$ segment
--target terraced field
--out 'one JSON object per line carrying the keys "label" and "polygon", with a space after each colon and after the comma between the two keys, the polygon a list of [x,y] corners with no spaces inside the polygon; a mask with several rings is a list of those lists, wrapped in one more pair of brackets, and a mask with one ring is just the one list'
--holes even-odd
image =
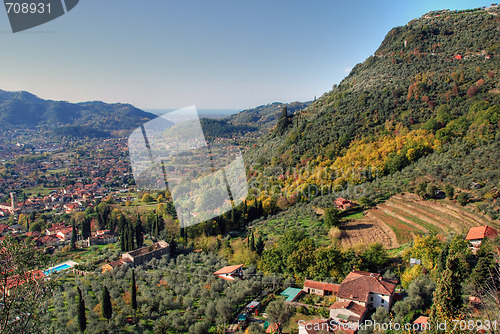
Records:
{"label": "terraced field", "polygon": [[380,242],[389,248],[395,248],[408,242],[417,234],[435,233],[444,234],[451,232],[462,233],[474,226],[489,225],[497,228],[497,223],[486,217],[479,214],[470,212],[452,201],[446,200],[421,200],[417,195],[405,193],[393,196],[387,201],[370,210],[364,211],[363,216],[348,220],[342,229],[341,243],[343,247],[349,247],[363,243]]}

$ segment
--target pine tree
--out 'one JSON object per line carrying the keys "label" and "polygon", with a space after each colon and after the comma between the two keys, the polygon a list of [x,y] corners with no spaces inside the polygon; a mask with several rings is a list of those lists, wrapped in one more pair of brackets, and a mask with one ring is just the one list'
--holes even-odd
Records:
{"label": "pine tree", "polygon": [[81,332],[85,332],[87,323],[85,311],[85,303],[82,297],[82,293],[79,287],[77,287],[78,295],[78,322],[79,328]]}
{"label": "pine tree", "polygon": [[132,308],[135,310],[137,310],[137,290],[136,286],[135,273],[133,269],[132,270],[132,274],[131,293],[131,300]]}
{"label": "pine tree", "polygon": [[105,286],[104,286],[102,294],[102,316],[108,320],[111,319],[112,313],[112,309],[111,298],[107,287]]}
{"label": "pine tree", "polygon": [[77,232],[75,224],[75,222],[73,219],[72,224],[72,234],[71,238],[70,249],[71,251],[75,251],[76,250]]}

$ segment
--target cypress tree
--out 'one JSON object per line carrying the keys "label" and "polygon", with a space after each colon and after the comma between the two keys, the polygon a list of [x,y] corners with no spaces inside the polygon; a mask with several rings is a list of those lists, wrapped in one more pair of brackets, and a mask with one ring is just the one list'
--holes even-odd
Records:
{"label": "cypress tree", "polygon": [[441,321],[446,320],[457,319],[461,312],[463,304],[462,293],[460,259],[450,251],[446,264],[446,267],[438,281],[436,289],[434,293],[433,304],[431,311],[431,317],[434,323],[438,319]]}
{"label": "cypress tree", "polygon": [[79,287],[77,287],[78,295],[78,322],[79,328],[81,332],[85,332],[87,323],[85,311],[85,303],[82,297],[82,293]]}
{"label": "cypress tree", "polygon": [[126,224],[126,220],[124,216],[122,215],[121,214],[119,221],[120,241],[121,251],[123,252],[127,251],[127,247]]}
{"label": "cypress tree", "polygon": [[138,219],[138,220],[135,227],[135,235],[137,248],[141,248],[142,247],[144,242],[142,228],[142,224],[140,219]]}
{"label": "cypress tree", "polygon": [[127,228],[127,251],[131,251],[134,250],[134,236],[132,224],[130,221]]}
{"label": "cypress tree", "polygon": [[283,134],[286,130],[288,127],[290,123],[290,121],[288,117],[287,108],[288,107],[284,106],[280,115],[278,121],[276,128],[276,133],[279,135]]}
{"label": "cypress tree", "polygon": [[102,316],[108,320],[111,319],[112,313],[112,309],[111,298],[107,287],[105,285],[102,292]]}
{"label": "cypress tree", "polygon": [[77,232],[76,231],[75,221],[73,219],[72,224],[72,234],[71,238],[70,249],[71,251],[75,251],[76,249]]}
{"label": "cypress tree", "polygon": [[85,239],[86,239],[91,236],[91,224],[90,217],[86,216],[83,221],[82,224],[82,238]]}
{"label": "cypress tree", "polygon": [[131,298],[132,308],[135,310],[137,310],[137,290],[136,286],[135,273],[133,269],[132,270],[132,274],[131,293]]}
{"label": "cypress tree", "polygon": [[253,251],[255,251],[256,250],[255,245],[254,234],[252,230],[251,237],[250,250]]}
{"label": "cypress tree", "polygon": [[260,255],[263,253],[264,249],[264,243],[262,237],[262,235],[259,235],[259,237],[257,241],[256,246],[255,246],[257,254]]}

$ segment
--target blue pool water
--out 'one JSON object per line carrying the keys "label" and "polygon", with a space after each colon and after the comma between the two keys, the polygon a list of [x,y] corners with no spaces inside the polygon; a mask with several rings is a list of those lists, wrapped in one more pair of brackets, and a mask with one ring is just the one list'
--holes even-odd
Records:
{"label": "blue pool water", "polygon": [[53,268],[43,271],[43,272],[45,275],[49,275],[55,272],[58,272],[66,269],[71,268],[71,266],[67,264],[63,264],[58,266],[57,266]]}

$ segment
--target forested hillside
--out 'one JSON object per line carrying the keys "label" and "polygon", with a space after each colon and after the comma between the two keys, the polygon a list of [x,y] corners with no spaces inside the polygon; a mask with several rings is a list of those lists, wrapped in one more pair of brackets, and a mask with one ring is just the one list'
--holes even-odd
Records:
{"label": "forested hillside", "polygon": [[0,130],[5,131],[13,129],[32,129],[37,128],[58,130],[57,134],[64,135],[70,135],[82,137],[86,136],[103,136],[112,131],[118,131],[134,129],[143,123],[156,117],[155,115],[143,111],[128,104],[109,104],[98,101],[71,103],[64,101],[43,100],[34,95],[27,92],[9,92],[0,90]]}
{"label": "forested hillside", "polygon": [[[313,186],[319,189],[345,189],[365,182],[362,196],[374,199],[404,190],[416,191],[418,181],[435,182],[437,188],[444,189],[445,184],[450,184],[471,195],[483,211],[493,218],[498,218],[497,198],[500,179],[498,161],[498,149],[500,121],[500,92],[498,67],[500,69],[500,18],[497,7],[483,9],[433,12],[390,31],[375,54],[356,66],[343,81],[306,108],[292,115],[282,115],[274,128],[246,152],[247,159],[254,166],[249,175],[254,181],[274,186],[274,191],[266,190],[259,194],[265,206],[272,207],[281,195],[289,199],[305,192]],[[273,173],[261,173],[268,167],[273,167]],[[380,184],[391,183],[387,189],[381,190]],[[480,184],[471,189],[471,182]]]}

